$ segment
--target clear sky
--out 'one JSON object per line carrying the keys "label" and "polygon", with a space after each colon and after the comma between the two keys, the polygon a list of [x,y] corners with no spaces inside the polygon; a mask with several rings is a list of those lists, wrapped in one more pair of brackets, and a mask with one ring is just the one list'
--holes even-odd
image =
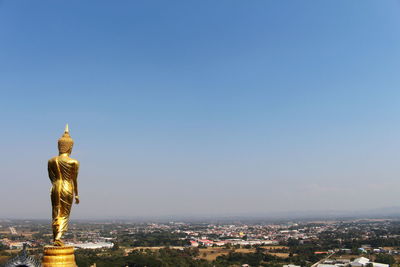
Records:
{"label": "clear sky", "polygon": [[275,211],[332,210],[366,209],[400,205],[400,1],[347,1],[243,1],[232,0],[172,1],[54,1],[6,0],[0,2],[0,160],[0,217],[50,218],[49,180],[47,174],[47,160],[57,154],[56,142],[68,122],[75,145],[72,156],[82,162],[79,178],[81,204],[73,209],[73,218],[100,218],[178,215],[265,215]]}

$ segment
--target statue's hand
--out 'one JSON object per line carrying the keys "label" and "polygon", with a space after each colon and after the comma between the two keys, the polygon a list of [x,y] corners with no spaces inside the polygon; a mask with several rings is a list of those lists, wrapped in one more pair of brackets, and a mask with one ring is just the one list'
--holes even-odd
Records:
{"label": "statue's hand", "polygon": [[79,202],[79,196],[75,196],[75,204],[79,204],[80,200]]}

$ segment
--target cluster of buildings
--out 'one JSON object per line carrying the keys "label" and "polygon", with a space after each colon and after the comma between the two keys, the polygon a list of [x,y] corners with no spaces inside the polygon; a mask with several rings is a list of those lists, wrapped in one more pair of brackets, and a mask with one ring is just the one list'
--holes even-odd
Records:
{"label": "cluster of buildings", "polygon": [[374,262],[371,261],[367,258],[363,257],[359,257],[351,261],[348,259],[328,259],[317,265],[317,267],[389,267],[389,264],[386,264]]}
{"label": "cluster of buildings", "polygon": [[[52,241],[52,234],[48,222],[44,223],[35,221],[12,221],[6,220],[4,221],[0,221],[0,244],[11,250],[21,250],[25,245],[31,248],[40,248],[51,243]],[[71,231],[66,234],[65,239],[66,243],[72,245],[77,248],[88,249],[111,248],[114,246],[113,239],[112,237],[102,237],[100,233],[101,227],[91,227],[93,226],[71,224]]]}
{"label": "cluster of buildings", "polygon": [[[381,247],[375,248],[370,245],[366,244],[368,245],[362,245],[358,250],[359,253],[368,254],[380,254],[378,253],[387,254],[396,255],[400,255],[400,251],[392,249],[383,248]],[[348,250],[347,253],[349,253]]]}
{"label": "cluster of buildings", "polygon": [[233,245],[245,246],[262,245],[278,245],[279,243],[278,241],[270,240],[256,240],[258,239],[252,240],[233,239],[217,240],[201,239],[198,239],[194,240],[190,240],[190,246],[193,247],[203,246],[207,247],[214,246],[224,246],[228,244]]}
{"label": "cluster of buildings", "polygon": [[17,241],[13,241],[7,238],[4,238],[0,240],[0,243],[9,248],[10,249],[14,249],[19,250],[23,248],[25,243],[26,244],[29,246],[33,245],[30,243],[32,242],[25,242]]}
{"label": "cluster of buildings", "polygon": [[[295,240],[300,244],[310,243],[329,238],[340,244],[345,244],[346,238],[358,239],[367,244],[370,239],[400,239],[399,231],[400,227],[400,221],[390,220],[356,220],[354,221],[322,221],[267,223],[191,223],[178,222],[158,223],[110,222],[71,223],[70,228],[65,237],[66,241],[77,247],[86,249],[95,248],[109,248],[122,239],[134,240],[139,236],[161,232],[169,233],[180,238],[186,242],[188,246],[197,247],[221,246],[232,245],[246,246],[265,245],[285,244]],[[48,222],[17,221],[0,221],[0,243],[12,249],[20,249],[25,242],[32,247],[40,247],[50,243],[52,236]],[[400,254],[397,250],[390,250],[368,246],[359,247],[359,253],[377,253]],[[336,249],[346,253],[355,252],[348,247],[343,246]]]}
{"label": "cluster of buildings", "polygon": [[299,227],[299,225],[295,223],[273,224],[242,224],[205,224],[201,225],[181,224],[179,228],[170,230],[175,233],[185,233],[188,239],[195,241],[200,245],[208,246],[213,245],[220,246],[228,243],[236,245],[251,245],[274,244],[291,239],[298,239],[305,240],[317,238],[319,232],[325,230],[319,226],[309,226]]}

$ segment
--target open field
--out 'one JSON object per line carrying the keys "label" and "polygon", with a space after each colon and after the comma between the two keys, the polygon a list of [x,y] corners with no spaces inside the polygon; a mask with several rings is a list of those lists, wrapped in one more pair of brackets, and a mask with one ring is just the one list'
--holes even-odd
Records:
{"label": "open field", "polygon": [[[200,259],[204,259],[208,261],[212,261],[216,259],[218,256],[230,254],[228,253],[232,251],[233,250],[229,249],[220,247],[210,247],[206,248],[201,248],[199,249],[200,253],[198,257]],[[242,253],[244,253],[243,251]]]}
{"label": "open field", "polygon": [[355,259],[361,257],[360,255],[346,254],[342,255],[339,255],[341,256],[336,255],[331,258],[335,259]]}
{"label": "open field", "polygon": [[253,253],[257,250],[253,248],[248,249],[250,248],[237,248],[239,249],[234,249],[235,252],[240,253]]}
{"label": "open field", "polygon": [[[199,248],[199,254],[198,259],[204,259],[208,261],[214,261],[218,256],[225,255],[229,254],[229,252],[245,253],[253,253],[257,250],[254,248],[240,248],[236,249],[232,248],[229,249],[224,247],[209,247],[205,248]],[[157,247],[141,247],[129,248],[125,248],[125,255],[126,255],[133,251],[140,250],[160,250],[166,247],[159,246]],[[261,248],[268,250],[281,249],[288,249],[288,247],[282,246],[262,246]],[[275,252],[267,252],[270,254],[282,258],[287,258],[289,255],[289,253]],[[168,247],[174,249],[179,249],[181,250],[185,248],[179,246],[175,247]]]}
{"label": "open field", "polygon": [[274,252],[270,253],[271,252],[267,253],[272,255],[275,256],[282,258],[286,258],[289,257],[289,253],[272,253]]}
{"label": "open field", "polygon": [[[218,256],[225,255],[229,254],[229,252],[244,253],[253,253],[257,250],[254,248],[247,248],[229,249],[221,247],[209,247],[207,248],[201,248],[199,249],[200,253],[198,257],[200,259],[204,259],[210,261],[211,261],[215,260]],[[287,253],[269,253],[269,254],[282,258],[286,258],[290,255]],[[285,247],[280,247],[283,248]]]}

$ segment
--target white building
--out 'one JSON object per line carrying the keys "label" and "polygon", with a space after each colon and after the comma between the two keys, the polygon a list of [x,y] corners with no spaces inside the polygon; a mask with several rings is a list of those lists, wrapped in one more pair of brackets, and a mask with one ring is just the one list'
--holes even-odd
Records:
{"label": "white building", "polygon": [[367,258],[363,257],[361,257],[356,259],[352,262],[350,262],[346,260],[341,259],[337,260],[327,260],[322,263],[318,264],[317,267],[343,267],[347,266],[356,267],[367,267],[368,264],[372,264],[373,267],[389,267],[389,265],[387,264],[372,262]]}
{"label": "white building", "polygon": [[103,242],[89,242],[85,243],[69,243],[69,245],[76,247],[74,248],[89,249],[94,249],[107,248],[111,248],[115,245],[113,243]]}
{"label": "white building", "polygon": [[349,264],[353,267],[364,267],[368,264],[372,264],[373,266],[374,267],[389,267],[389,264],[385,264],[381,263],[371,262],[368,258],[362,257],[356,259],[352,262]]}

